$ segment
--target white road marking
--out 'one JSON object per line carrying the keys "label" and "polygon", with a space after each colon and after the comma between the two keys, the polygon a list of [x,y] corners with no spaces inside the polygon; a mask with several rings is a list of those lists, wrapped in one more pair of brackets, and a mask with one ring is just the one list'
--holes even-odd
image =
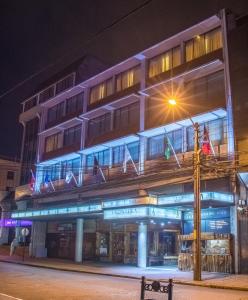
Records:
{"label": "white road marking", "polygon": [[[14,297],[3,293],[0,293],[0,296],[3,296],[8,298],[11,299],[19,300],[23,300],[24,299]],[[0,299],[2,299],[1,297]],[[4,298],[3,297],[3,299],[4,299]]]}

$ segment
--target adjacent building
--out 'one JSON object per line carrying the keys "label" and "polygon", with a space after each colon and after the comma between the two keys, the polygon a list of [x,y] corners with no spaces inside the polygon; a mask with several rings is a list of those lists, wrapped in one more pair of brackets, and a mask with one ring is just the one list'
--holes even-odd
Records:
{"label": "adjacent building", "polygon": [[[193,193],[194,131],[192,122],[200,125],[200,145],[207,136],[211,150],[209,155],[201,155],[202,251],[203,270],[227,272],[248,272],[248,244],[242,246],[245,251],[241,252],[237,207],[240,199],[238,153],[241,141],[235,135],[238,130],[236,107],[239,102],[238,84],[233,77],[235,67],[234,42],[234,32],[242,30],[247,33],[247,24],[223,9],[221,12],[139,53],[87,79],[75,80],[75,73],[70,74],[23,102],[23,112],[19,119],[25,123],[22,150],[22,162],[26,165],[22,172],[22,178],[30,176],[30,168],[35,174],[35,186],[31,196],[15,199],[19,210],[12,214],[12,218],[32,220],[31,254],[36,257],[42,256],[71,259],[79,262],[89,259],[127,264],[135,264],[141,267],[152,265],[178,265],[181,270],[192,269],[193,213],[194,197]],[[168,103],[168,99],[176,99],[177,105],[172,108]],[[245,218],[241,226],[248,226]]]}

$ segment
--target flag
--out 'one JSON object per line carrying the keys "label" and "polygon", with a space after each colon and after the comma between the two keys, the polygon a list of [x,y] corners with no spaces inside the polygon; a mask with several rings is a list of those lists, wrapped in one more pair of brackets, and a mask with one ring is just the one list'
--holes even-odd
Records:
{"label": "flag", "polygon": [[67,171],[66,174],[65,182],[68,184],[69,184],[73,177],[73,175],[72,171]]}
{"label": "flag", "polygon": [[29,185],[31,191],[33,192],[35,189],[35,185],[36,179],[32,170],[31,168],[30,173],[31,171],[31,177]]}
{"label": "flag", "polygon": [[127,165],[128,161],[132,160],[131,155],[127,146],[125,145],[124,153],[123,168],[123,172],[126,173],[127,171]]}
{"label": "flag", "polygon": [[97,175],[99,166],[98,160],[97,160],[96,156],[94,156],[94,160],[93,171],[93,175]]}
{"label": "flag", "polygon": [[204,124],[204,129],[202,143],[201,149],[203,154],[206,155],[210,155],[211,153],[211,147],[209,138],[209,134],[207,129],[205,125]]}
{"label": "flag", "polygon": [[49,183],[50,183],[50,179],[48,173],[46,173],[44,180],[44,184],[47,188]]}
{"label": "flag", "polygon": [[165,149],[164,154],[166,159],[169,160],[171,155],[171,151],[170,146],[168,139],[167,135],[166,137],[165,135]]}

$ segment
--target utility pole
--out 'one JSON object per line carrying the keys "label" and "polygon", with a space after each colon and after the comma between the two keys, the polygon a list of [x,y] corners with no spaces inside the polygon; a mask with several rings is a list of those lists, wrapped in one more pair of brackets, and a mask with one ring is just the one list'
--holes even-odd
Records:
{"label": "utility pole", "polygon": [[193,270],[194,274],[194,280],[196,280],[200,281],[201,279],[201,209],[200,186],[200,150],[201,152],[199,145],[199,124],[197,123],[193,123],[194,131],[194,187],[194,220],[193,243],[193,250],[194,248],[193,254],[194,266]]}

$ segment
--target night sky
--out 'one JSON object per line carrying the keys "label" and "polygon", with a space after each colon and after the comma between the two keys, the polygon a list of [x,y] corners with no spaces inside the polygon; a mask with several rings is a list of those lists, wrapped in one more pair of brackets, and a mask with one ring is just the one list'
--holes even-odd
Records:
{"label": "night sky", "polygon": [[0,155],[17,158],[20,154],[21,140],[21,127],[18,123],[18,116],[21,109],[20,103],[36,91],[37,86],[54,74],[85,54],[93,55],[108,66],[112,65],[204,19],[214,14],[223,7],[227,7],[239,15],[248,14],[248,0],[224,1],[210,0],[206,1],[192,0],[182,1],[152,0],[97,0],[65,1],[61,0],[53,1],[40,0],[32,1],[0,1],[0,32],[1,36],[0,51]]}

